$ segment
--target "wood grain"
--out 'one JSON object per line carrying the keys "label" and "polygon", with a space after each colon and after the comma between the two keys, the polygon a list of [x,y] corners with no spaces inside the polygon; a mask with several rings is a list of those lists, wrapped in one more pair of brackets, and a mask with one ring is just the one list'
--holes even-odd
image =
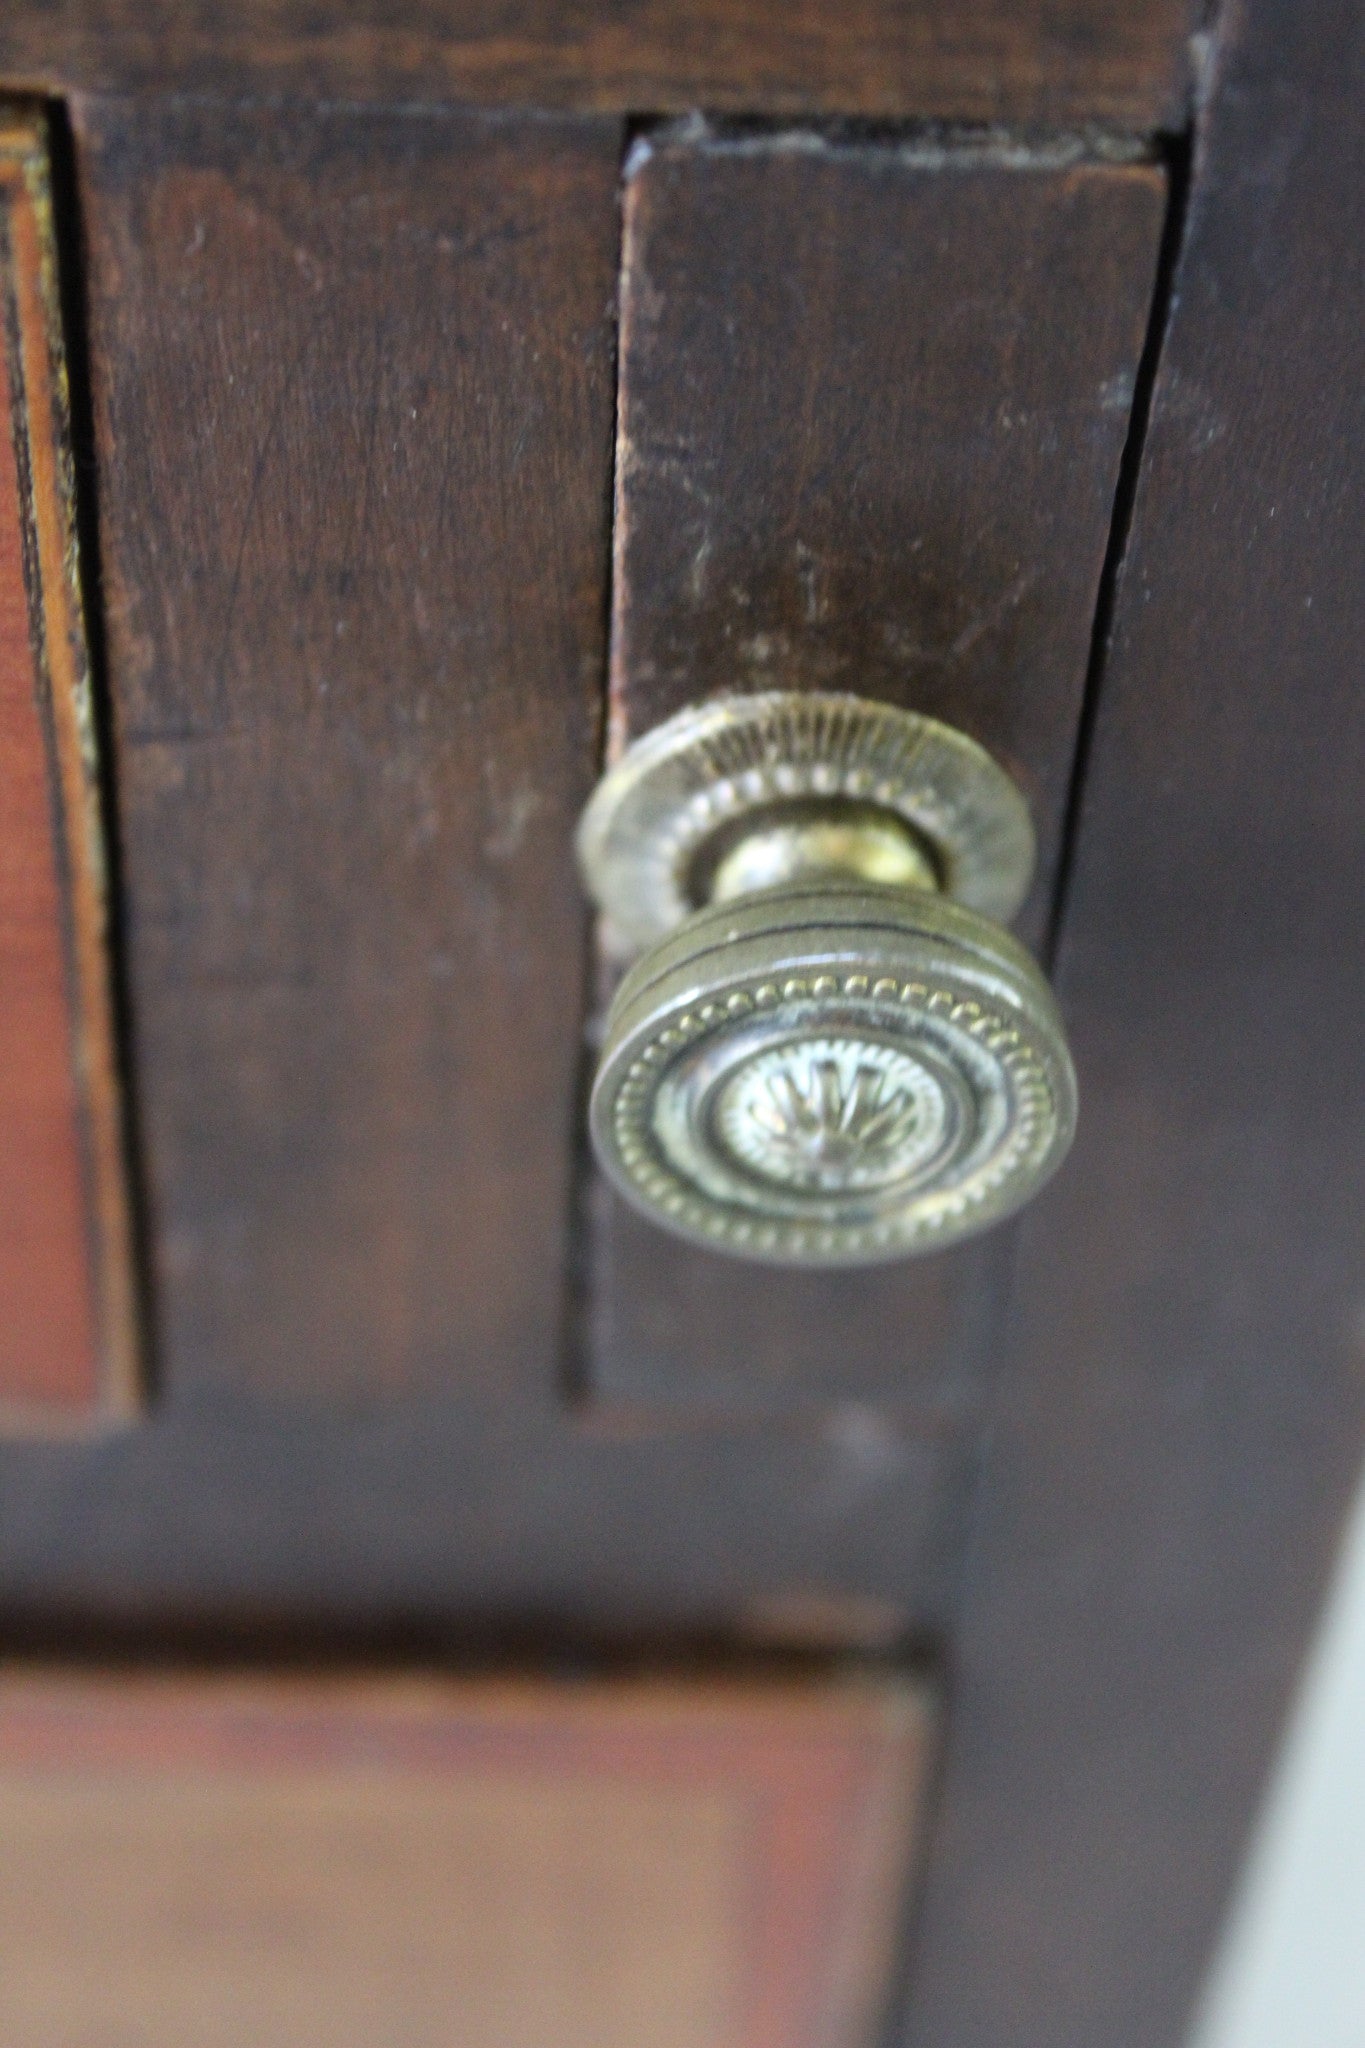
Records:
{"label": "wood grain", "polygon": [[1198,15],[1188,0],[963,0],[948,10],[923,0],[672,0],[361,0],[317,7],[298,0],[205,0],[190,10],[171,0],[10,0],[0,21],[0,78],[46,91],[147,88],[398,102],[411,99],[552,106],[599,112],[670,113],[695,107],[787,115],[819,113],[1037,124],[1108,123],[1142,134],[1183,120],[1188,90],[1188,39]]}
{"label": "wood grain", "polygon": [[183,1640],[244,1645],[316,1639],[418,1651],[497,1642],[572,1649],[584,1643],[738,1643],[883,1649],[944,1634],[950,1610],[969,1472],[960,1446],[924,1443],[876,1415],[831,1416],[801,1430],[714,1429],[702,1438],[576,1423],[547,1389],[541,1406],[424,1393],[323,1415],[226,1388],[211,1400],[159,1402],[140,1430],[90,1444],[0,1445],[0,1627],[6,1639]]}
{"label": "wood grain", "polygon": [[929,1711],[922,1692],[893,1680],[577,1683],[78,1677],[12,1670],[0,1679],[0,1925],[8,2029],[29,2048],[133,2033],[141,2046],[333,2048],[398,2038],[411,2048],[639,2048],[870,2048],[929,1763]]}
{"label": "wood grain", "polygon": [[77,109],[87,216],[110,666],[126,837],[129,956],[146,1127],[164,1368],[170,1390],[241,1387],[334,1403],[470,1381],[506,1394],[553,1379],[559,1336],[567,1168],[581,998],[583,914],[565,849],[595,762],[603,660],[619,132],[613,122],[423,112],[277,112],[205,102],[98,101]]}
{"label": "wood grain", "polygon": [[[1093,161],[1077,150],[820,145],[788,138],[698,139],[689,133],[636,146],[626,183],[611,673],[612,748],[718,690],[846,688],[943,718],[976,737],[1010,768],[1031,802],[1040,844],[1038,883],[1017,928],[1036,944],[1052,896],[1099,580],[1162,227],[1166,179],[1152,163]],[[995,1242],[868,1273],[801,1275],[750,1267],[665,1238],[602,1190],[594,1193],[586,1378],[599,1397],[650,1413],[763,1412],[867,1400],[901,1406],[932,1425],[961,1420],[969,1411],[988,1357],[1001,1252]]]}
{"label": "wood grain", "polygon": [[44,131],[39,121],[0,110],[0,1429],[57,1428],[124,1410],[133,1400],[137,1367],[132,1260],[111,1003],[104,862],[88,663],[78,586],[69,432]]}
{"label": "wood grain", "polygon": [[1365,1451],[1361,1239],[1365,1202],[1365,951],[1360,942],[1365,843],[1365,422],[1360,401],[1360,336],[1365,327],[1365,82],[1357,9],[1251,0],[1234,12],[1214,76],[1104,683],[1059,972],[1086,1101],[1074,1162],[1022,1229],[1014,1343],[995,1423],[972,1585],[961,1621],[947,1794],[905,2039],[917,2048],[988,2048],[1007,2038],[1063,2048],[1169,2048],[1182,2041],[1295,1686]]}

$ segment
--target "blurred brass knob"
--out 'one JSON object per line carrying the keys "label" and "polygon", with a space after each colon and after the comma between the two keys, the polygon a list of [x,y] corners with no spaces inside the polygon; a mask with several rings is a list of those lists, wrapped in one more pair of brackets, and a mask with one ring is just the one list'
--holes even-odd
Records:
{"label": "blurred brass knob", "polygon": [[857,1265],[945,1247],[1016,1211],[1059,1166],[1075,1130],[1076,1082],[1056,1006],[1036,963],[1002,927],[1023,902],[1034,863],[1034,838],[1025,802],[1007,775],[976,742],[939,722],[842,694],[777,692],[717,699],[687,710],[634,743],[600,781],[579,825],[578,860],[611,949],[635,959],[611,1005],[589,1112],[601,1166],[629,1201],[668,1230],[739,1256],[804,1266]]}

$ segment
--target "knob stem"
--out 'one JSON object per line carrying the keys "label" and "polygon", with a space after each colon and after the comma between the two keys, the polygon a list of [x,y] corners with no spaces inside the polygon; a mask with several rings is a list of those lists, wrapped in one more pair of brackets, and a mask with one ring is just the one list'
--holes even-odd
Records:
{"label": "knob stem", "polygon": [[758,890],[796,882],[827,881],[857,884],[872,883],[940,893],[943,881],[929,847],[909,822],[885,807],[845,798],[814,798],[770,805],[739,820],[720,844],[702,850],[694,876],[693,895],[698,905],[729,902]]}

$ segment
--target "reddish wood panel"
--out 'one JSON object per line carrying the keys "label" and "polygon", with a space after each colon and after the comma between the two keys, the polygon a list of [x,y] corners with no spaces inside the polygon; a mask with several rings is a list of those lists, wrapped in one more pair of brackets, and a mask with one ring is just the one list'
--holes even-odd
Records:
{"label": "reddish wood panel", "polygon": [[234,1387],[332,1402],[465,1384],[508,1397],[554,1383],[586,921],[567,848],[597,753],[604,657],[619,131],[614,121],[410,110],[279,110],[209,101],[115,100],[76,109],[87,216],[109,666],[125,836],[128,943],[167,1387]]}
{"label": "reddish wood panel", "polygon": [[111,1025],[98,805],[94,788],[88,676],[75,578],[68,447],[43,133],[32,120],[6,120],[0,109],[0,353],[0,1428],[66,1423],[131,1397],[133,1372],[132,1285]]}
{"label": "reddish wood panel", "polygon": [[872,2048],[927,1774],[929,1721],[924,1694],[897,1681],[541,1683],[73,1677],[10,1670],[0,1681],[0,1927],[7,2028],[29,2048],[135,2033],[141,2047],[359,2048],[381,2036],[415,2048],[772,2048]]}
{"label": "reddish wood panel", "polygon": [[1116,609],[1057,972],[1086,1098],[1074,1159],[1022,1225],[1013,1339],[994,1420],[970,1585],[959,1628],[946,1796],[905,2038],[917,2048],[996,2048],[1004,2040],[1071,2048],[1167,2048],[1184,2039],[1312,1633],[1365,1454],[1362,1228],[1365,1205],[1365,947],[1360,938],[1365,849],[1365,417],[1360,343],[1365,330],[1365,46],[1352,0],[1250,0],[1225,12]]}
{"label": "reddish wood panel", "polygon": [[[829,145],[804,137],[699,137],[675,131],[636,147],[625,190],[611,693],[613,747],[718,690],[845,688],[943,718],[974,735],[1011,769],[1030,799],[1040,844],[1038,884],[1017,928],[1036,944],[1052,896],[1100,577],[1164,217],[1165,174],[1151,162],[1095,160],[1073,144],[1027,151],[995,145]],[[961,1418],[973,1400],[989,1352],[999,1263],[996,1241],[872,1272],[806,1275],[755,1267],[684,1246],[648,1226],[602,1189],[595,1193],[585,1376],[599,1397],[655,1414],[758,1413],[873,1399],[937,1424]]]}
{"label": "reddish wood panel", "polygon": [[1200,17],[1190,0],[957,0],[949,9],[928,0],[597,0],[307,0],[203,0],[191,10],[174,0],[9,0],[0,21],[0,76],[47,90],[139,88],[292,93],[304,97],[397,102],[403,98],[566,107],[603,112],[681,112],[693,107],[779,114],[821,113],[1052,124],[1104,122],[1143,132],[1180,122],[1189,80],[1188,40]]}

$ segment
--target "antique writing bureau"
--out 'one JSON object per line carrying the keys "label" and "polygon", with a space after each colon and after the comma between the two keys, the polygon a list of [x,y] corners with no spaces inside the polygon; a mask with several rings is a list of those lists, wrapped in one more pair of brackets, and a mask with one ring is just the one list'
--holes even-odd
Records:
{"label": "antique writing bureau", "polygon": [[[25,1656],[229,1665],[295,1652],[467,1674],[478,1661],[660,1665],[800,1673],[818,1698],[834,1664],[899,1703],[846,1738],[902,1820],[898,1848],[859,1866],[883,1946],[825,2022],[775,2004],[751,2043],[894,2040],[925,2048],[1174,2048],[1185,2036],[1292,1694],[1365,1446],[1365,1027],[1360,360],[1365,49],[1347,4],[866,0],[367,0],[360,7],[11,0],[0,22],[0,293],[5,315],[0,550],[0,1628]],[[1004,771],[1034,849],[1012,930],[1049,975],[1079,1088],[1072,1154],[1016,1219],[917,1256],[842,1263],[660,1229],[594,1163],[587,1098],[619,1039],[621,948],[591,909],[573,843],[595,783],[670,720],[780,692],[934,720]],[[315,1700],[289,1756],[353,1754]],[[21,1688],[0,1758],[45,1750]],[[646,1685],[644,1774],[673,1771]],[[723,944],[772,941],[751,897]],[[775,1939],[753,1967],[777,1984],[795,1951]],[[751,1766],[718,1735],[718,1785]]]}

